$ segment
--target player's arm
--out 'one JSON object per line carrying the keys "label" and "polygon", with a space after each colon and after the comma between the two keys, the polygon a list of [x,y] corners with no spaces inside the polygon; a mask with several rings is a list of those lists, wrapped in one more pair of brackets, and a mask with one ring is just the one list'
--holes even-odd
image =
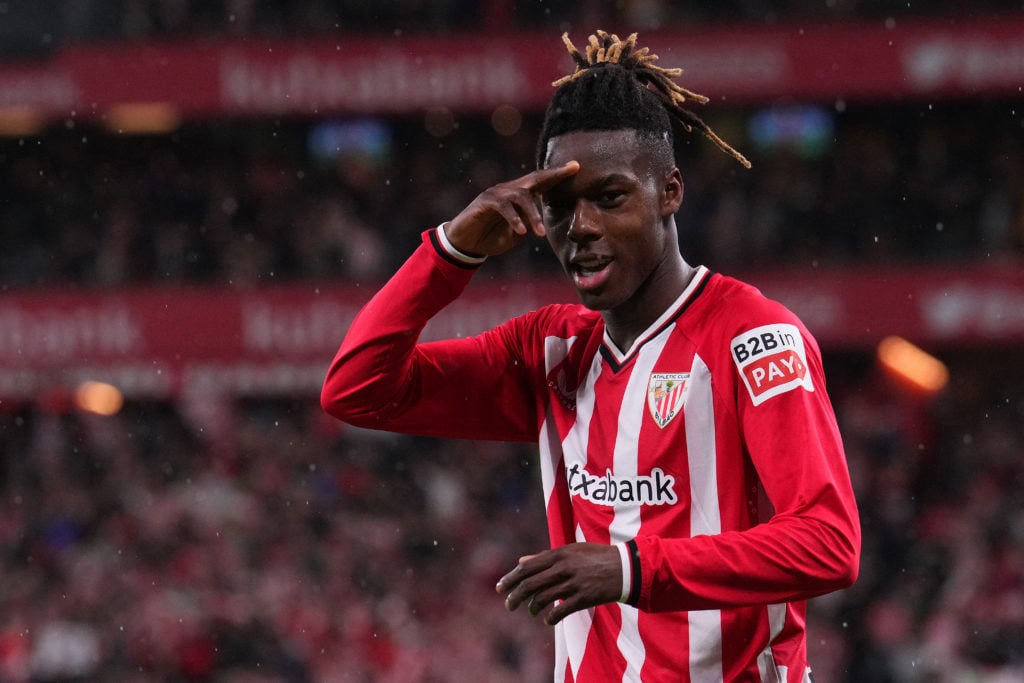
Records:
{"label": "player's arm", "polygon": [[420,344],[417,339],[429,320],[464,290],[482,257],[499,254],[515,245],[528,232],[544,234],[538,206],[539,195],[578,170],[578,164],[540,170],[483,192],[447,226],[424,234],[424,243],[357,315],[329,368],[321,394],[322,407],[331,415],[357,426],[428,435],[527,441],[536,437],[536,406],[522,360],[522,320],[514,320],[477,337]]}
{"label": "player's arm", "polygon": [[455,248],[464,253],[480,257],[497,255],[506,252],[518,244],[530,233],[542,238],[546,233],[540,209],[540,199],[543,194],[579,171],[579,162],[571,161],[562,166],[537,170],[513,181],[497,185],[486,190],[476,197],[473,202],[447,225],[447,236]]}
{"label": "player's arm", "polygon": [[498,592],[506,595],[506,605],[511,611],[524,604],[536,615],[558,600],[544,618],[552,625],[573,611],[620,600],[648,611],[681,611],[776,603],[805,599],[849,586],[858,573],[860,542],[859,521],[834,414],[824,390],[824,381],[818,350],[807,335],[806,366],[814,392],[797,386],[756,406],[747,394],[737,417],[747,441],[750,455],[777,514],[768,522],[747,530],[682,538],[640,536],[626,544],[611,546],[578,542],[523,558],[497,585]]}
{"label": "player's arm", "polygon": [[767,522],[744,530],[675,540],[644,535],[635,539],[637,555],[633,569],[641,574],[635,603],[642,609],[657,611],[706,609],[756,604],[770,604],[806,599],[852,585],[858,573],[861,534],[857,510],[835,415],[825,391],[820,355],[812,339],[805,334],[806,369],[814,391],[798,386],[755,404],[746,386],[738,386],[738,420],[749,455],[776,514]]}

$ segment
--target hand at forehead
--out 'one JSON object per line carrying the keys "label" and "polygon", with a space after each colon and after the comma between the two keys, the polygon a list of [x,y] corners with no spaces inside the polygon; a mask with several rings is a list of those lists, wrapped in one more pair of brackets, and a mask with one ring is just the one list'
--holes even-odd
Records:
{"label": "hand at forehead", "polygon": [[570,160],[565,163],[555,167],[544,168],[536,170],[514,181],[513,185],[538,194],[542,194],[578,172],[581,164],[574,160]]}

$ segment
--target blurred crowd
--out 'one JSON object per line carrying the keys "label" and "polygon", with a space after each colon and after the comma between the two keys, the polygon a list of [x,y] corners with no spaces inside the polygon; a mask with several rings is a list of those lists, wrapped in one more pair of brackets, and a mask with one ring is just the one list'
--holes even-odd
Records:
{"label": "blurred crowd", "polygon": [[0,418],[0,446],[7,455],[0,467],[0,681],[219,682],[242,683],[360,681],[539,681],[549,676],[553,656],[546,627],[521,615],[507,615],[493,586],[521,554],[542,548],[546,525],[531,450],[522,446],[439,442],[346,430],[324,418],[314,400],[240,402],[231,442],[207,443],[183,410],[166,403],[131,404],[115,418],[70,414],[44,406],[7,410]]}
{"label": "blurred crowd", "polygon": [[[547,545],[534,447],[416,439],[346,428],[326,417],[312,397],[238,400],[231,407],[231,427],[212,438],[188,401],[131,401],[112,418],[78,413],[58,404],[0,403],[0,683],[108,682],[116,683],[289,683],[549,680],[553,655],[549,628],[523,614],[506,614],[493,584],[522,555]],[[536,113],[513,121],[434,110],[421,119],[189,122],[168,135],[120,135],[75,119],[35,136],[0,138],[0,285],[5,289],[203,284],[247,287],[314,278],[374,284],[387,277],[416,245],[420,232],[454,215],[482,189],[533,169]],[[865,536],[860,581],[849,590],[812,601],[810,647],[817,680],[841,683],[999,683],[1024,679],[1024,361],[1018,349],[946,353],[953,381],[931,402],[899,392],[878,374],[868,354],[830,355],[825,363],[859,501]],[[750,173],[698,136],[681,142],[686,198],[678,220],[686,258],[726,272],[765,267],[1019,262],[1024,254],[1024,120],[1017,100],[965,100],[863,106],[844,103],[708,111],[707,122],[755,163]],[[306,33],[328,30],[434,31],[628,23],[640,29],[695,22],[845,19],[1022,11],[1020,1],[888,3],[873,0],[743,0],[687,4],[658,0],[377,2],[53,0],[23,5],[60,12],[60,38],[89,40]],[[492,275],[548,274],[558,267],[539,242],[487,264]]]}
{"label": "blurred crowd", "polygon": [[[240,401],[232,406],[235,423],[228,441],[211,442],[197,427],[186,404],[131,402],[113,418],[63,412],[56,405],[2,406],[0,425],[0,598],[0,682],[55,681],[273,683],[492,681],[549,681],[553,656],[549,629],[524,613],[506,614],[493,584],[521,555],[545,547],[545,526],[536,457],[532,446],[415,439],[347,428],[324,417],[313,399]],[[827,357],[831,390],[843,432],[865,530],[861,577],[853,588],[811,602],[809,651],[817,680],[839,683],[1004,683],[1024,677],[1024,467],[1024,398],[1019,351],[1005,351],[982,363],[970,353],[947,357],[955,379],[947,392],[929,403],[895,391],[861,355]]]}
{"label": "blurred crowd", "polygon": [[870,358],[848,363],[833,358],[829,378],[862,518],[864,541],[860,579],[849,591],[812,601],[810,648],[818,648],[819,681],[950,682],[1008,683],[1024,676],[1024,488],[1024,465],[1019,452],[1024,439],[1024,395],[1019,371],[1006,372],[1007,366],[1020,367],[1020,349],[982,356],[973,350],[945,355],[953,378],[947,390],[932,402],[900,392],[870,367]]}
{"label": "blurred crowd", "polygon": [[68,40],[145,39],[175,37],[298,35],[351,31],[393,33],[439,32],[482,29],[494,31],[547,27],[587,29],[625,25],[639,30],[727,22],[756,24],[789,21],[850,21],[902,17],[990,16],[1024,9],[1022,0],[933,0],[926,2],[890,2],[883,0],[726,0],[684,3],[659,0],[379,0],[371,3],[355,0],[108,0],[37,0],[37,5],[46,6],[51,22],[60,19],[58,33]]}
{"label": "blurred crowd", "polygon": [[[121,136],[77,121],[33,138],[0,138],[0,276],[6,286],[217,283],[241,286],[321,277],[368,283],[384,280],[415,246],[420,232],[452,217],[482,189],[533,169],[537,121],[529,115],[499,135],[488,118],[429,112],[424,119],[194,123],[166,136]],[[680,160],[688,193],[678,220],[685,255],[693,262],[733,271],[765,266],[800,267],[858,264],[980,262],[1019,259],[1024,251],[1024,117],[1017,102],[987,101],[858,108],[844,105],[714,112],[707,118],[718,131],[752,159],[755,169],[749,173],[698,135],[683,138]],[[543,243],[490,263],[491,273],[543,273],[555,267]]]}

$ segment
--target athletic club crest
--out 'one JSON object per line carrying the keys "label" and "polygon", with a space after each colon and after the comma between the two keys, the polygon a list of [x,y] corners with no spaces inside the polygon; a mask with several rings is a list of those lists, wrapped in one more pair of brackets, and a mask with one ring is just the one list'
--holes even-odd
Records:
{"label": "athletic club crest", "polygon": [[680,412],[683,406],[686,387],[690,373],[652,373],[649,380],[648,393],[648,407],[653,418],[658,425],[663,428]]}

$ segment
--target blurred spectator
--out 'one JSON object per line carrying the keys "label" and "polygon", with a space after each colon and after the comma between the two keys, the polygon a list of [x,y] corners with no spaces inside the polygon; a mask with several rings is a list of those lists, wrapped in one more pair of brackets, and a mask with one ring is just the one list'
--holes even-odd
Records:
{"label": "blurred spectator", "polygon": [[474,3],[468,0],[379,0],[375,2],[311,0],[94,0],[73,2],[54,0],[60,9],[50,15],[59,19],[59,33],[72,40],[149,39],[153,38],[240,35],[302,35],[337,32],[442,32],[484,28],[491,30],[570,26],[585,27],[625,25],[639,30],[708,23],[777,23],[782,21],[863,20],[892,17],[980,15],[1021,11],[1020,0],[973,0],[967,3],[956,0],[896,3],[873,0],[722,0],[712,3],[679,3],[666,0],[482,0]]}
{"label": "blurred spectator", "polygon": [[[553,655],[546,626],[503,610],[493,583],[519,554],[546,544],[534,449],[515,445],[440,442],[345,430],[323,418],[313,399],[240,400],[216,440],[195,425],[188,404],[131,401],[121,414],[108,418],[67,413],[56,403],[0,406],[0,682],[61,681],[288,683],[331,681],[547,680]],[[463,116],[451,131],[433,137],[414,119],[381,120],[381,145],[333,154],[312,142],[318,121],[193,123],[166,137],[127,137],[76,123],[27,139],[0,139],[0,281],[5,288],[206,284],[246,287],[302,279],[382,280],[412,250],[422,230],[450,217],[481,189],[532,166],[535,119],[509,137],[497,136],[486,120]],[[829,359],[831,387],[863,516],[865,538],[861,579],[852,589],[812,602],[811,660],[821,681],[994,682],[1024,680],[1024,398],[1019,351],[949,354],[955,383],[933,404],[920,404],[883,383],[861,355]],[[701,141],[690,142],[681,163],[691,191],[679,217],[685,252],[718,270],[774,265],[1018,261],[1024,250],[1024,151],[1019,102],[976,102],[825,108],[835,125],[821,147],[769,146],[741,133],[759,112],[733,111],[714,115],[756,166],[748,175]],[[729,21],[751,23],[1022,12],[1021,1],[885,3],[874,0],[746,0],[681,4],[659,0],[375,2],[90,0],[58,3],[65,40],[110,40],[360,31],[408,32],[627,24],[642,28]],[[539,245],[487,266],[492,274],[538,273],[558,268]]]}
{"label": "blurred spectator", "polygon": [[[230,444],[209,444],[172,403],[133,402],[114,418],[53,412],[53,406],[7,406],[0,416],[0,570],[0,678],[5,681],[417,681],[458,680],[541,681],[550,677],[550,637],[544,624],[504,610],[493,583],[519,554],[545,544],[542,503],[533,449],[529,446],[416,439],[344,428],[324,419],[315,400],[248,400],[237,402]],[[861,579],[852,589],[811,602],[811,661],[831,681],[1017,681],[1024,672],[1024,488],[1019,446],[1024,440],[1024,400],[1020,353],[1009,351],[985,359],[957,353],[949,359],[955,382],[934,404],[919,403],[884,383],[861,356],[830,357],[831,383],[863,516],[865,539]]]}
{"label": "blurred spectator", "polygon": [[[450,217],[483,187],[531,168],[536,121],[528,120],[511,136],[496,135],[487,121],[469,116],[441,138],[425,134],[419,120],[192,124],[169,136],[133,138],[76,126],[28,140],[0,139],[0,234],[8,246],[0,257],[0,279],[10,286],[217,283],[245,286],[300,279],[325,278],[370,282],[384,278],[411,251],[421,231]],[[1019,114],[1009,102],[995,102],[811,111],[833,128],[813,145],[761,142],[752,127],[747,143],[736,142],[753,160],[757,169],[747,174],[716,158],[710,144],[690,140],[680,161],[691,192],[680,213],[681,239],[693,260],[720,269],[772,265],[951,262],[1018,259],[1024,249],[1024,148]],[[334,150],[320,138],[334,126],[366,127],[365,149]],[[493,267],[504,272],[554,272],[554,261],[523,250]],[[727,127],[754,120],[765,111],[720,114]]]}

